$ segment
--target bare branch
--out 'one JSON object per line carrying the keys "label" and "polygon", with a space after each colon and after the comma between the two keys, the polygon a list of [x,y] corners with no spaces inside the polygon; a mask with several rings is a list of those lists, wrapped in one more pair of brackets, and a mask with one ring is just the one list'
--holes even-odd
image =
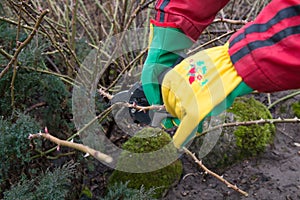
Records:
{"label": "bare branch", "polygon": [[231,188],[236,191],[240,193],[245,196],[248,196],[248,193],[238,188],[237,186],[232,184],[217,174],[208,169],[207,167],[203,165],[202,161],[201,161],[195,156],[196,155],[187,149],[188,148],[183,147],[184,152],[193,158],[193,159],[205,172],[205,173],[209,174],[213,176],[222,182],[227,185],[227,187]]}
{"label": "bare branch", "polygon": [[136,109],[140,112],[142,111],[144,112],[148,110],[156,110],[158,111],[165,110],[165,109],[164,105],[158,105],[144,106],[140,106],[135,104],[125,103],[124,102],[124,106],[131,108],[135,108]]}
{"label": "bare branch", "polygon": [[36,134],[30,134],[28,138],[30,139],[41,138],[41,137],[46,139],[57,144],[58,145],[57,148],[59,151],[60,146],[64,146],[72,148],[83,152],[94,157],[95,158],[100,161],[103,161],[107,163],[111,163],[113,160],[113,158],[112,157],[101,152],[93,149],[87,146],[69,141],[59,139],[53,136],[48,133],[38,133]]}
{"label": "bare branch", "polygon": [[248,23],[248,21],[240,20],[235,20],[223,18],[218,18],[220,19],[216,19],[212,22],[215,23],[224,22],[226,23],[238,25],[244,25]]}
{"label": "bare branch", "polygon": [[211,131],[224,127],[237,126],[247,126],[257,124],[263,124],[268,123],[272,124],[279,123],[300,123],[300,119],[296,117],[294,118],[289,118],[283,119],[279,117],[280,118],[274,119],[261,119],[257,120],[249,121],[238,122],[226,123],[219,125],[213,127],[208,129],[197,135],[195,137],[203,136],[204,135]]}
{"label": "bare branch", "polygon": [[[139,112],[144,112],[148,110],[159,110],[157,111],[165,110],[165,106],[163,105],[158,105],[144,106],[140,106],[136,104],[131,104],[127,102],[119,102],[115,104],[120,105],[122,105],[126,107],[133,108],[137,109]],[[110,100],[114,97],[114,96],[106,92],[101,88],[101,89],[98,90],[99,94],[106,98]]]}
{"label": "bare branch", "polygon": [[105,92],[103,88],[100,88],[98,91],[100,95],[110,100],[113,98],[113,95],[109,94],[110,93]]}
{"label": "bare branch", "polygon": [[188,51],[187,54],[189,56],[197,52],[202,48],[203,48],[208,45],[213,43],[223,38],[233,34],[235,31],[236,30],[231,30],[233,31],[230,31],[226,33],[211,40],[193,49]]}

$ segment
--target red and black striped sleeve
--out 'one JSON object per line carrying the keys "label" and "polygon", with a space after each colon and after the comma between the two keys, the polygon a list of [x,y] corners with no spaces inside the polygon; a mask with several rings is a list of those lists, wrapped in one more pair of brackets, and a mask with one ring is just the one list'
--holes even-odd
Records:
{"label": "red and black striped sleeve", "polygon": [[272,92],[300,88],[300,0],[274,0],[265,7],[253,22],[249,23],[233,35],[230,39],[229,53],[232,61],[238,73],[250,87],[261,92]]}
{"label": "red and black striped sleeve", "polygon": [[223,8],[229,1],[229,0],[176,0],[157,0],[155,7],[156,11],[156,15],[155,20],[151,20],[156,26],[167,27],[172,27],[181,29],[182,31],[194,41],[196,41],[202,32],[214,19],[219,10]]}

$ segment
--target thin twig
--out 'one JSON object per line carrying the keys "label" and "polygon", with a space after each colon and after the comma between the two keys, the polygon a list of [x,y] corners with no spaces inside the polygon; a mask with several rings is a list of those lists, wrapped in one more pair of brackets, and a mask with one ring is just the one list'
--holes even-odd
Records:
{"label": "thin twig", "polygon": [[225,22],[226,23],[238,25],[244,25],[248,23],[248,21],[242,20],[235,20],[223,18],[217,18],[219,19],[214,19],[213,23]]}
{"label": "thin twig", "polygon": [[37,103],[31,106],[24,111],[25,114],[37,108],[42,107],[47,105],[47,103],[45,102],[41,102]]}
{"label": "thin twig", "polygon": [[60,146],[64,146],[81,151],[90,155],[97,159],[97,160],[107,162],[105,163],[110,163],[114,160],[113,159],[112,157],[101,152],[91,148],[85,145],[76,143],[69,141],[59,139],[55,137],[48,133],[39,133],[35,134],[30,134],[28,138],[30,139],[39,138],[43,137],[44,138],[51,141],[52,142],[56,143],[58,146],[57,145],[57,150],[59,150]]}
{"label": "thin twig", "polygon": [[7,60],[11,60],[13,56],[6,52],[2,47],[1,45],[0,48],[0,54],[4,56]]}
{"label": "thin twig", "polygon": [[72,51],[75,52],[75,44],[76,40],[75,42],[76,31],[77,25],[76,27],[77,21],[77,16],[78,4],[78,0],[74,0],[73,4],[74,3],[72,10],[72,19],[71,23],[72,27],[71,39],[70,43]]}
{"label": "thin twig", "polygon": [[211,40],[193,49],[188,52],[187,51],[187,55],[191,55],[197,52],[202,48],[217,41],[234,33],[235,31],[236,30],[231,30],[233,31],[230,31],[226,33]]}
{"label": "thin twig", "polygon": [[[10,88],[11,92],[11,103],[12,113],[14,113],[15,109],[15,90],[14,85],[17,73],[18,66],[18,62],[17,57],[12,64],[13,66],[13,74],[12,76]],[[22,2],[19,3],[18,16],[17,30],[16,37],[16,48],[18,48],[21,43],[19,40],[21,29],[22,10]]]}
{"label": "thin twig", "polygon": [[275,101],[266,108],[270,109],[271,108],[280,102],[281,102],[288,99],[300,94],[300,90],[297,91],[291,94],[287,95],[282,98],[279,99]]}
{"label": "thin twig", "polygon": [[141,51],[137,57],[136,57],[125,67],[124,68],[119,74],[117,78],[115,78],[115,80],[105,89],[108,90],[116,84],[117,82],[122,76],[125,72],[125,71],[129,69],[129,67],[133,65],[138,60],[147,52],[147,48],[145,48],[145,49]]}
{"label": "thin twig", "polygon": [[300,123],[300,119],[296,117],[294,118],[289,118],[283,119],[279,117],[280,118],[274,119],[262,119],[250,121],[237,122],[227,123],[215,126],[206,130],[201,133],[196,135],[195,137],[199,137],[204,135],[214,130],[216,130],[223,127],[238,126],[247,126],[257,124],[263,124],[268,123],[272,124],[279,123]]}
{"label": "thin twig", "polygon": [[[114,56],[119,49],[125,37],[126,33],[126,31],[125,31],[121,33],[120,40],[118,41],[114,50],[112,51],[111,55],[112,55],[109,59],[106,64],[101,71],[100,74],[102,74],[106,71],[110,64],[113,59],[113,54]],[[144,4],[145,0],[142,0],[139,4],[139,5],[133,12],[129,19],[124,28],[124,30],[128,30],[132,22],[137,15],[141,10],[141,6]]]}
{"label": "thin twig", "polygon": [[[12,20],[6,17],[0,16],[0,21],[3,21],[17,26],[18,24],[18,22]],[[30,26],[26,25],[22,25],[21,23],[21,27],[25,29],[30,30],[32,31],[34,28]],[[40,30],[39,29],[38,33],[43,35],[44,37],[45,35],[45,33]]]}
{"label": "thin twig", "polygon": [[184,152],[193,158],[194,161],[204,170],[206,174],[209,174],[213,176],[222,182],[227,185],[228,188],[231,188],[236,191],[245,196],[248,196],[248,193],[240,189],[235,185],[232,184],[217,174],[208,169],[195,155],[195,154],[188,150],[187,148],[183,147]]}
{"label": "thin twig", "polygon": [[[58,51],[64,59],[64,60],[68,67],[74,70],[73,72],[76,74],[76,72],[72,63],[71,64],[64,53],[65,50],[68,54],[71,54],[74,59],[75,60],[77,65],[80,66],[80,62],[75,53],[71,48],[68,42],[66,42],[64,43],[67,48],[68,52],[67,50],[62,48],[60,42],[57,42],[54,37],[51,36],[49,32],[47,32],[46,28],[42,25],[41,24],[41,28],[43,31],[47,36],[51,42],[52,44]],[[53,31],[54,35],[59,37],[62,41],[66,41],[66,40],[53,24],[55,24],[50,19],[46,18],[44,19],[45,23],[47,23],[52,31]],[[32,15],[31,12],[37,14],[38,14],[36,10],[32,8],[29,4],[25,3],[23,3],[25,7],[31,10],[29,11],[27,11],[24,7],[23,10],[31,19],[35,21],[35,19]]]}

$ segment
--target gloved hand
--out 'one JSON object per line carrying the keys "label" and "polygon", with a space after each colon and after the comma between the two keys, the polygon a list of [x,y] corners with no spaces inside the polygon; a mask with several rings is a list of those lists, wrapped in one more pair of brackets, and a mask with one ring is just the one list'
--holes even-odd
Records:
{"label": "gloved hand", "polygon": [[175,65],[176,61],[181,57],[181,53],[186,49],[190,47],[194,43],[180,30],[175,28],[167,27],[160,27],[153,24],[153,21],[151,21],[150,28],[148,54],[143,67],[141,78],[143,90],[150,105],[161,105],[163,104],[161,96],[160,85],[158,79],[161,73],[166,69],[171,67]]}
{"label": "gloved hand", "polygon": [[162,98],[167,111],[173,116],[179,118],[181,122],[173,138],[173,140],[175,147],[180,148],[190,141],[194,137],[198,127],[198,125],[206,116],[211,115],[213,110],[215,115],[221,112],[233,104],[235,97],[247,94],[253,91],[250,87],[245,84],[237,73],[230,59],[228,52],[228,43],[227,45],[207,49],[185,59],[173,69],[166,73],[163,79],[162,86]]}

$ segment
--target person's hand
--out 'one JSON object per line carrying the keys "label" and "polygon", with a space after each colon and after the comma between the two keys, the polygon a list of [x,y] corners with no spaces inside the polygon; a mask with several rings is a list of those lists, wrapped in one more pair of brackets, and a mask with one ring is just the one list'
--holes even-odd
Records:
{"label": "person's hand", "polygon": [[236,97],[249,93],[253,90],[243,82],[241,77],[237,73],[230,59],[228,52],[228,45],[227,45],[207,49],[185,59],[171,70],[164,76],[161,89],[162,89],[162,98],[167,111],[173,116],[178,118],[181,121],[177,130],[173,138],[174,145],[178,148],[182,147],[194,137],[198,126],[206,116],[211,115],[211,112],[214,111],[214,115],[220,113],[231,105]]}
{"label": "person's hand", "polygon": [[141,78],[143,90],[150,105],[163,105],[162,101],[160,88],[160,84],[158,80],[160,75],[164,70],[173,66],[176,64],[176,61],[180,60],[182,52],[191,46],[193,42],[180,30],[175,28],[167,27],[162,27],[154,25],[154,21],[152,21],[150,25],[149,44],[148,54],[143,67]]}

